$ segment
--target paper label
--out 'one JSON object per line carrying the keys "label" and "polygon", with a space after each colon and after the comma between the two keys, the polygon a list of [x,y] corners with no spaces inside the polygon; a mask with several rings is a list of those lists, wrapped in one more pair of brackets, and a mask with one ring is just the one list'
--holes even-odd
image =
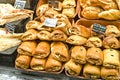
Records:
{"label": "paper label", "polygon": [[5,27],[7,31],[8,32],[12,34],[14,33],[15,29],[16,26],[9,23],[5,24]]}
{"label": "paper label", "polygon": [[59,8],[59,1],[57,0],[48,0],[49,7],[54,8]]}
{"label": "paper label", "polygon": [[51,27],[56,27],[57,21],[57,19],[50,18],[46,18],[44,22],[44,26]]}
{"label": "paper label", "polygon": [[93,31],[100,34],[104,34],[106,30],[106,27],[99,24],[95,24],[97,23],[93,24],[93,26],[92,31]]}
{"label": "paper label", "polygon": [[24,9],[25,7],[26,1],[20,0],[16,0],[14,4],[14,7],[18,9]]}

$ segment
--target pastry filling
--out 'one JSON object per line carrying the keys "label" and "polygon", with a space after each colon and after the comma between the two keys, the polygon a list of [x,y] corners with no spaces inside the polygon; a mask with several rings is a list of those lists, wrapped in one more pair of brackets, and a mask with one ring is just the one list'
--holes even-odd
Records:
{"label": "pastry filling", "polygon": [[61,67],[59,66],[52,66],[54,67],[50,67],[46,70],[52,72],[60,71]]}
{"label": "pastry filling", "polygon": [[44,70],[45,68],[40,64],[36,64],[38,65],[33,65],[31,68],[35,70]]}
{"label": "pastry filling", "polygon": [[19,54],[23,54],[31,56],[33,55],[29,52],[19,48],[18,50]]}
{"label": "pastry filling", "polygon": [[27,69],[29,66],[24,63],[25,62],[20,61],[16,61],[16,66],[22,69]]}
{"label": "pastry filling", "polygon": [[57,53],[54,55],[56,59],[58,59],[60,61],[66,61],[66,57],[63,57],[65,56],[58,54],[60,53]]}

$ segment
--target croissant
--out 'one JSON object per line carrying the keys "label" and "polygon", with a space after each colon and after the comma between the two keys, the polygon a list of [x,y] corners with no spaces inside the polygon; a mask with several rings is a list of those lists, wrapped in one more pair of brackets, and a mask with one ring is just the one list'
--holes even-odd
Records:
{"label": "croissant", "polygon": [[99,18],[102,18],[108,20],[119,20],[120,18],[120,10],[114,9],[109,9],[111,10],[103,11],[102,12],[98,14]]}

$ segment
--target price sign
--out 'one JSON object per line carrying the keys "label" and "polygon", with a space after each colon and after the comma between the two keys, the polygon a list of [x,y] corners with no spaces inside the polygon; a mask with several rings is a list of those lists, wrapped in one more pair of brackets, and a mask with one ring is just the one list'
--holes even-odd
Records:
{"label": "price sign", "polygon": [[6,26],[5,27],[8,32],[12,34],[14,33],[15,29],[16,26],[9,23],[8,23],[4,25]]}
{"label": "price sign", "polygon": [[18,9],[24,9],[25,7],[26,1],[20,0],[16,0],[14,4],[14,7]]}
{"label": "price sign", "polygon": [[49,7],[54,8],[58,8],[59,6],[59,1],[57,0],[48,0]]}
{"label": "price sign", "polygon": [[56,27],[57,21],[57,19],[50,18],[46,18],[44,22],[44,26],[51,27]]}
{"label": "price sign", "polygon": [[99,24],[95,24],[97,23],[93,24],[93,26],[92,31],[93,31],[100,34],[104,34],[106,30],[106,27]]}

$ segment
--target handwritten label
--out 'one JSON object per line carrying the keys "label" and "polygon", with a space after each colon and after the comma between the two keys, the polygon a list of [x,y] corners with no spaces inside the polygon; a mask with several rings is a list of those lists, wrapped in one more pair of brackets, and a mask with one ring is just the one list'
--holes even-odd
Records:
{"label": "handwritten label", "polygon": [[25,7],[26,1],[20,0],[16,0],[14,6],[15,8],[20,9],[24,9]]}
{"label": "handwritten label", "polygon": [[8,32],[12,34],[14,33],[15,29],[16,26],[9,23],[8,23],[4,25],[6,26],[5,27]]}
{"label": "handwritten label", "polygon": [[50,18],[46,18],[44,22],[44,26],[51,27],[56,27],[57,21],[57,19]]}
{"label": "handwritten label", "polygon": [[93,26],[92,31],[93,31],[100,34],[104,34],[106,30],[106,27],[99,24],[95,24],[97,23],[93,24]]}

